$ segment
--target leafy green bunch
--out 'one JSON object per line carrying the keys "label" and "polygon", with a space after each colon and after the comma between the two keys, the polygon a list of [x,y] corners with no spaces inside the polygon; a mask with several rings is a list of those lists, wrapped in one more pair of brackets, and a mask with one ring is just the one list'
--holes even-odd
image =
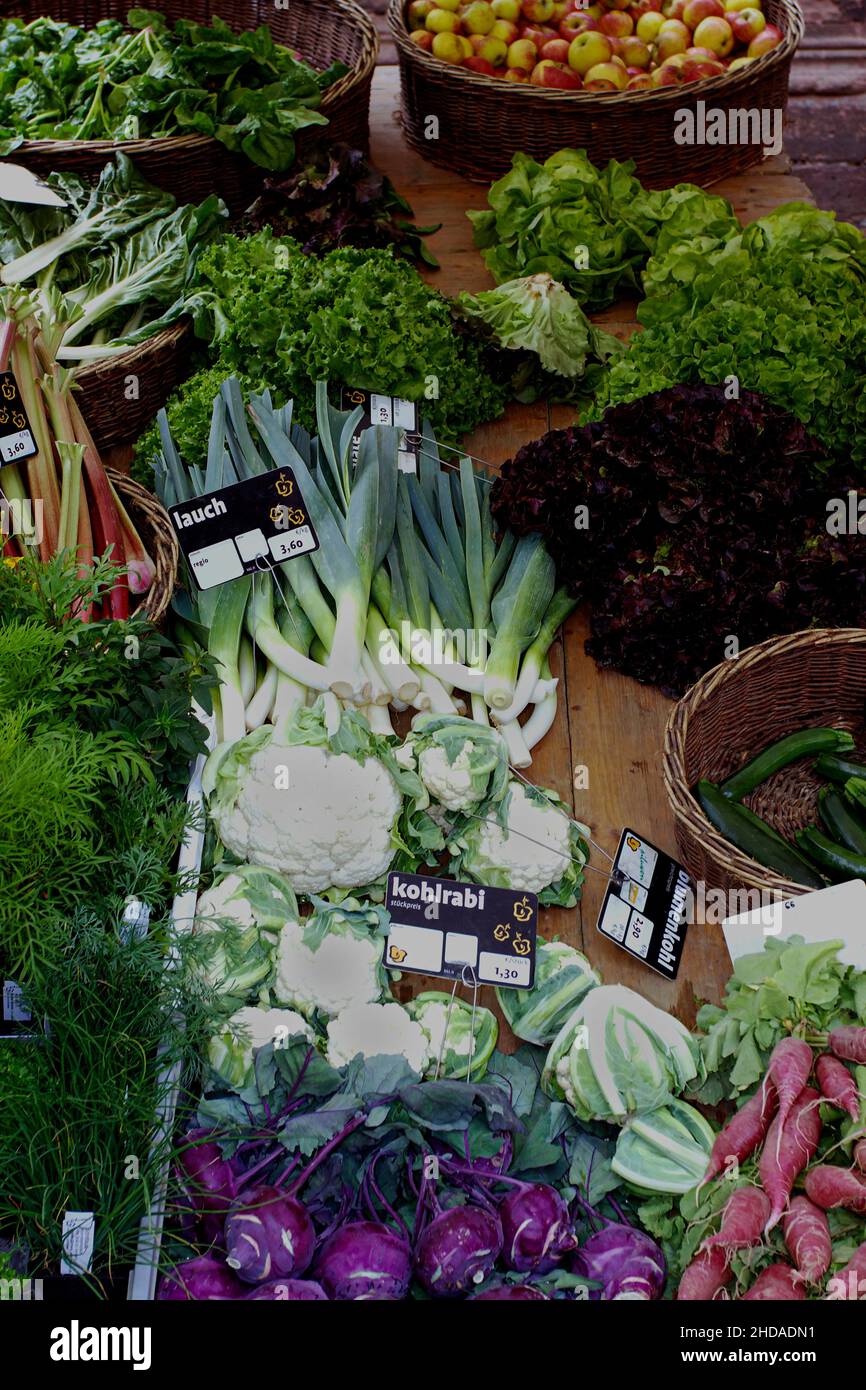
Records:
{"label": "leafy green bunch", "polygon": [[[340,248],[321,257],[306,256],[297,241],[275,237],[267,229],[244,239],[227,235],[206,249],[198,261],[199,288],[195,303],[197,333],[211,343],[216,360],[182,386],[167,406],[169,429],[186,463],[204,463],[213,402],[225,377],[237,376],[245,395],[269,388],[277,401],[293,399],[293,420],[310,430],[315,430],[315,384],[318,379],[391,394],[422,403],[437,436],[450,441],[503,411],[508,392],[485,369],[483,349],[474,339],[454,329],[449,301],[427,285],[410,265],[387,249]],[[158,451],[158,438],[152,430],[137,447],[142,463]]]}
{"label": "leafy green bunch", "polygon": [[123,25],[119,20],[103,19],[89,29],[44,17],[27,24],[11,18],[0,29],[0,154],[8,154],[25,139],[134,139],[157,136],[198,134],[212,137],[270,171],[285,171],[295,159],[295,132],[307,126],[328,124],[318,109],[323,91],[348,70],[340,62],[319,73],[286,47],[275,42],[268,25],[237,34],[217,15],[207,25],[180,18],[172,25],[159,10],[131,8]]}
{"label": "leafy green bunch", "polygon": [[647,296],[637,312],[644,331],[634,336],[625,355],[613,363],[589,418],[597,418],[607,407],[680,383],[723,384],[735,378],[741,387],[759,392],[796,415],[838,460],[866,464],[866,239],[856,228],[810,206],[792,202],[734,234],[696,237],[682,217],[648,264],[643,280]]}

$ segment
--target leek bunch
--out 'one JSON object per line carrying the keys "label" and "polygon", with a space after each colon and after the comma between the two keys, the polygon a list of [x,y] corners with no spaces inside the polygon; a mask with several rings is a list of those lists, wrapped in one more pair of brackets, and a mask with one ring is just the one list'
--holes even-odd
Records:
{"label": "leek bunch", "polygon": [[[292,468],[319,541],[319,549],[207,591],[180,593],[174,604],[184,638],[204,645],[217,663],[221,678],[218,701],[220,743],[233,743],[264,723],[279,724],[320,695],[363,711],[374,733],[393,735],[388,707],[454,715],[466,711],[465,693],[476,721],[501,727],[514,766],[529,766],[532,746],[548,731],[556,712],[556,686],[546,657],[557,630],[574,605],[563,589],[556,589],[553,562],[539,536],[496,538],[490,511],[490,480],[465,458],[456,472],[442,468],[434,443],[421,458],[418,476],[399,471],[399,429],[379,426],[365,430],[352,447],[361,412],[342,412],[330,406],[326,383],[316,384],[317,437],[293,423],[291,404],[276,410],[267,392],[245,404],[236,378],[223,383],[213,407],[206,468],[185,465],[174,445],[164,411],[158,419],[162,449],[155,463],[157,492],[168,507],[277,468]],[[531,704],[535,708],[523,726],[517,720]]]}

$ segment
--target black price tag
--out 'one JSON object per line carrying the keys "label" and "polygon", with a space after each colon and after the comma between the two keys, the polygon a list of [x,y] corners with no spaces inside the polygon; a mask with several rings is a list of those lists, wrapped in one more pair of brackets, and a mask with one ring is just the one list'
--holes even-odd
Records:
{"label": "black price tag", "polygon": [[386,904],[391,920],[384,951],[384,964],[392,969],[462,979],[468,966],[478,983],[513,988],[531,988],[534,980],[538,904],[536,895],[436,877],[392,872],[388,877]]}
{"label": "black price tag", "polygon": [[37,454],[38,450],[15,378],[11,370],[0,374],[0,464],[7,464],[24,460]]}
{"label": "black price tag", "polygon": [[693,882],[683,866],[627,827],[622,833],[614,864],[597,923],[598,930],[667,979],[676,979],[685,942],[687,904],[693,893]]}
{"label": "black price tag", "polygon": [[207,590],[247,574],[262,570],[318,548],[318,541],[292,468],[284,467],[240,482],[169,508],[182,550],[199,589]]}
{"label": "black price tag", "polygon": [[352,411],[360,406],[364,413],[353,435],[352,450],[353,463],[357,462],[360,439],[363,432],[374,425],[395,426],[402,430],[398,452],[398,466],[401,471],[417,474],[421,448],[420,415],[418,404],[397,397],[380,394],[357,388],[343,387],[341,391],[341,408],[345,411]]}

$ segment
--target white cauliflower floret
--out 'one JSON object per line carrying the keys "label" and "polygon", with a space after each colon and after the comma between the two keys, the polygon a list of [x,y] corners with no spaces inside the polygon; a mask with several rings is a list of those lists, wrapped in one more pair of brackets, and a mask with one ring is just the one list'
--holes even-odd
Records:
{"label": "white cauliflower floret", "polygon": [[570,1065],[570,1054],[566,1053],[557,1063],[555,1071],[557,1081],[568,1103],[573,1106],[577,1103],[571,1076]]}
{"label": "white cauliflower floret", "polygon": [[284,746],[273,738],[253,753],[243,773],[234,804],[212,808],[222,843],[241,858],[282,871],[297,892],[318,893],[330,887],[357,888],[377,880],[389,867],[393,857],[392,830],[402,805],[401,793],[387,768],[372,756],[363,765],[347,754],[333,754],[324,747],[303,745]]}
{"label": "white cauliflower floret", "polygon": [[435,746],[423,750],[419,759],[419,772],[428,791],[445,808],[454,812],[471,809],[478,803],[473,789],[471,763],[472,745],[468,744],[457,756],[453,763],[449,763],[445,749]]}
{"label": "white cauliflower floret", "polygon": [[346,1066],[359,1052],[365,1057],[402,1055],[419,1075],[423,1074],[430,1060],[429,1042],[424,1029],[407,1014],[399,1003],[391,1002],[383,1004],[352,1004],[328,1024],[327,1059],[333,1067]]}
{"label": "white cauliflower floret", "polygon": [[[427,1002],[419,1013],[418,1020],[428,1036],[431,1057],[435,1060],[443,1050],[443,1041],[445,1036],[449,1010],[447,1003]],[[449,1041],[449,1050],[468,1059],[473,1042],[473,1035],[469,1028],[461,1030],[452,1026]]]}
{"label": "white cauliflower floret", "polygon": [[382,939],[371,935],[365,938],[350,933],[326,935],[315,951],[304,943],[302,924],[291,922],[286,924],[280,937],[275,992],[278,999],[309,1013],[319,1010],[328,1015],[337,1014],[354,1003],[366,1004],[378,1000],[381,992],[380,967],[382,956]]}
{"label": "white cauliflower floret", "polygon": [[479,881],[497,885],[507,876],[508,886],[538,894],[564,876],[571,865],[570,821],[552,806],[531,800],[522,784],[514,782],[512,786],[507,818],[510,834],[491,818],[473,826],[471,854],[465,865]]}
{"label": "white cauliflower floret", "polygon": [[237,924],[242,930],[257,926],[257,920],[250,903],[243,893],[243,881],[237,873],[228,873],[199,897],[196,911],[197,923],[197,928],[208,930],[214,925],[213,919],[228,919]]}

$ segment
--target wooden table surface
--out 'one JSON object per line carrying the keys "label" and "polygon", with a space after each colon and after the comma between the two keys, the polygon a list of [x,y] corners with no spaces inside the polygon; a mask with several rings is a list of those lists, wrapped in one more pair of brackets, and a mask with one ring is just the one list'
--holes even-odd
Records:
{"label": "wooden table surface", "polygon": [[[595,843],[612,854],[626,823],[666,852],[676,853],[673,825],[661,776],[662,737],[672,703],[654,689],[618,674],[600,671],[583,650],[589,627],[586,612],[573,614],[552,654],[553,672],[560,677],[560,700],[556,723],[539,747],[528,775],[540,785],[552,787],[573,807],[575,816],[590,825]],[[396,67],[379,67],[374,78],[372,110],[372,159],[412,204],[419,224],[443,223],[429,242],[442,267],[426,274],[429,282],[448,295],[489,288],[493,283],[472,241],[466,209],[486,207],[486,189],[424,161],[405,142],[399,124],[399,75]],[[605,873],[589,870],[581,903],[575,911],[544,910],[541,922],[542,936],[558,936],[583,950],[608,983],[625,983],[691,1025],[697,1000],[718,1000],[731,970],[720,927],[692,925],[677,980],[668,982],[598,933],[596,922],[605,886]],[[539,402],[530,406],[512,405],[501,419],[481,428],[464,442],[470,454],[498,466],[523,444],[573,420],[573,410]],[[713,190],[728,198],[743,221],[753,221],[784,201],[812,201],[805,185],[790,174],[787,161],[782,157],[767,161],[750,173],[716,184]],[[622,302],[597,318],[610,330],[625,338],[635,329],[634,303]],[[588,788],[574,791],[574,767],[587,768]],[[600,871],[608,861],[595,849],[590,862]],[[417,991],[406,980],[401,989],[403,995]]]}

